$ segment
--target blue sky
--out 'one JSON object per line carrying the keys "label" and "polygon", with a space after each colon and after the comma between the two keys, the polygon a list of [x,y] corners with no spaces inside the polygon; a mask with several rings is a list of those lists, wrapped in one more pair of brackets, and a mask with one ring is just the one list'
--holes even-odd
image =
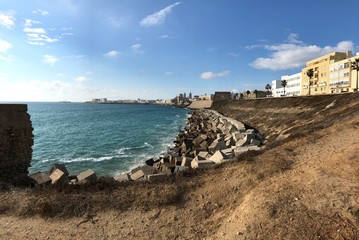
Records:
{"label": "blue sky", "polygon": [[349,0],[343,2],[332,0],[303,0],[299,1],[267,0],[188,0],[178,1],[156,0],[53,0],[0,0],[0,101],[85,101],[93,98],[124,99],[169,99],[182,92],[197,94],[212,93],[216,91],[241,91],[259,89],[264,89],[266,84],[282,75],[300,72],[306,61],[333,51],[359,51],[359,13],[359,0]]}

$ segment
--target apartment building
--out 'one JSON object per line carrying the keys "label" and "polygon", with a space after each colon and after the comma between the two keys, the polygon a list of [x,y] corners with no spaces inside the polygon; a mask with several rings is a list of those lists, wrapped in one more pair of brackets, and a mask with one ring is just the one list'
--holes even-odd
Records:
{"label": "apartment building", "polygon": [[[333,52],[329,54],[323,56],[310,61],[306,63],[306,67],[302,68],[302,95],[312,95],[327,94],[331,93],[331,89],[329,84],[330,74],[330,64],[332,64],[351,57],[351,52],[349,51],[347,52]],[[313,70],[314,75],[311,79],[307,75],[307,70]]]}
{"label": "apartment building", "polygon": [[359,53],[357,53],[357,55],[353,57],[338,61],[337,62],[333,61],[330,64],[330,70],[329,83],[330,93],[332,93],[353,92],[357,90],[357,73],[355,70],[351,70],[351,62],[354,62],[356,58],[357,60],[359,57]]}
{"label": "apartment building", "polygon": [[[272,96],[274,97],[289,96],[300,96],[302,91],[302,73],[301,72],[291,75],[287,75],[281,76],[281,80],[273,80],[272,83]],[[282,81],[284,80],[288,81],[287,82],[287,86],[284,88],[282,85]]]}

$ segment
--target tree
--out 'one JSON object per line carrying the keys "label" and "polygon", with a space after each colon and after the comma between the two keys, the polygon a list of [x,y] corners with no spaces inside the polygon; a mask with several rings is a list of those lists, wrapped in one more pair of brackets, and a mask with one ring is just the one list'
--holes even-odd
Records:
{"label": "tree", "polygon": [[359,64],[359,58],[358,58],[353,62],[351,62],[351,70],[355,70],[356,72],[356,88],[355,90],[357,93],[358,89],[358,80]]}
{"label": "tree", "polygon": [[285,80],[281,80],[281,85],[284,89],[284,97],[286,94],[285,88],[287,85],[287,81]]}
{"label": "tree", "polygon": [[253,91],[255,95],[255,98],[257,98],[258,90],[256,89]]}
{"label": "tree", "polygon": [[250,95],[250,90],[248,90],[246,91],[247,97],[248,99]]}
{"label": "tree", "polygon": [[270,84],[266,84],[265,89],[268,91],[270,91],[272,88]]}
{"label": "tree", "polygon": [[311,81],[312,77],[314,76],[314,72],[313,69],[309,69],[306,73],[306,74],[309,78],[308,91],[309,89],[308,95],[312,94],[311,93],[310,89]]}

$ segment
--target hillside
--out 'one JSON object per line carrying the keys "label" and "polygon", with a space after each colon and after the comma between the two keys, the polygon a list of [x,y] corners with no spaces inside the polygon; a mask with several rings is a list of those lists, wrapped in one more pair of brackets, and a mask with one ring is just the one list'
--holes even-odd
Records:
{"label": "hillside", "polygon": [[213,108],[225,115],[233,117],[259,130],[265,137],[265,150],[260,152],[250,152],[242,156],[239,161],[226,164],[204,171],[194,171],[163,182],[151,183],[116,184],[103,181],[93,185],[86,185],[82,187],[64,187],[27,190],[3,188],[0,197],[0,239],[176,239],[359,239],[359,144],[359,94],[340,95],[309,97],[231,101],[214,103]]}

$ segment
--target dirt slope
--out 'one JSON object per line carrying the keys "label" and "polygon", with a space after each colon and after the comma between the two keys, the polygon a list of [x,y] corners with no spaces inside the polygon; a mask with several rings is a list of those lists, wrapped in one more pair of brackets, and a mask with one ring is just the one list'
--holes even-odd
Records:
{"label": "dirt slope", "polygon": [[[359,96],[355,94],[288,99],[273,99],[220,103],[214,106],[222,113],[233,116],[257,128],[266,135],[270,149],[259,153],[249,153],[238,162],[223,165],[207,171],[190,173],[185,176],[170,179],[165,183],[142,183],[126,185],[106,184],[99,184],[95,186],[86,186],[82,189],[63,188],[39,190],[9,190],[0,192],[0,239],[253,239],[359,239]],[[94,223],[83,218],[84,214],[90,215],[97,214],[93,217]]]}

